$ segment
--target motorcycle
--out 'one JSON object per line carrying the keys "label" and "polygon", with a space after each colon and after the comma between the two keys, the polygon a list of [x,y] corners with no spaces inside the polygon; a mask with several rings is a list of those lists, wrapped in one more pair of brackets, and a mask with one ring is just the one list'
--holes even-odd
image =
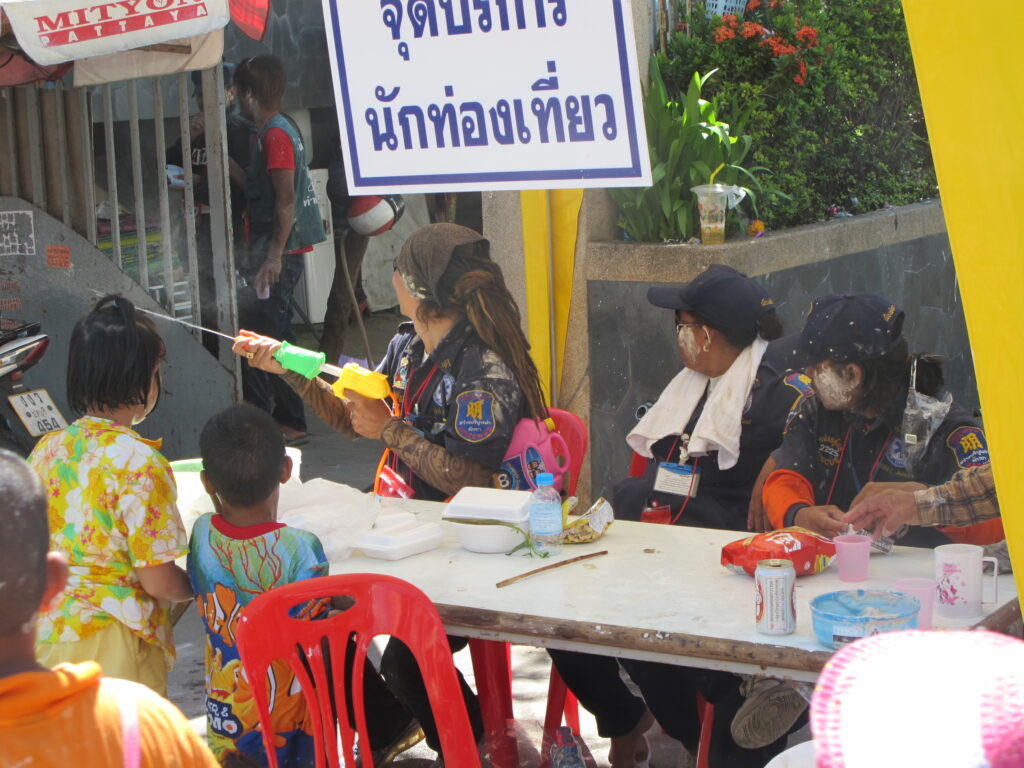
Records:
{"label": "motorcycle", "polygon": [[24,373],[35,365],[43,356],[50,343],[49,336],[40,333],[41,323],[18,323],[11,328],[0,330],[0,420],[0,448],[10,450],[24,457],[28,455],[38,438],[44,434],[67,427],[66,421],[45,388],[26,389],[23,380]]}

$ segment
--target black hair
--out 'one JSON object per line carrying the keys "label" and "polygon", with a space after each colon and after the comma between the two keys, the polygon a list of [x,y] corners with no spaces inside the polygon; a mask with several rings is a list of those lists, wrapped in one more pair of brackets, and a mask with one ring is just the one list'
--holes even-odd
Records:
{"label": "black hair", "polygon": [[520,313],[517,305],[506,286],[500,266],[490,258],[488,240],[480,240],[459,245],[452,250],[451,260],[437,283],[436,297],[422,300],[418,311],[419,319],[424,320],[432,316],[456,316],[465,314],[479,337],[508,366],[521,390],[531,419],[547,418],[547,408],[537,369],[529,353],[530,345],[522,330]]}
{"label": "black hair", "polygon": [[205,475],[220,497],[229,504],[241,507],[251,507],[267,499],[279,485],[285,458],[285,441],[274,419],[264,411],[244,402],[226,408],[209,419],[201,432],[199,442]]}
{"label": "black hair", "polygon": [[[852,362],[862,369],[861,398],[852,410],[862,413],[871,412],[883,414],[898,400],[901,404],[909,387],[912,358],[908,351],[908,342],[902,337],[887,354],[881,357],[863,361],[829,362],[839,371]],[[918,392],[931,397],[936,397],[943,391],[944,381],[941,356],[917,354],[917,365],[916,388]]]}
{"label": "black hair", "polygon": [[284,66],[280,59],[270,54],[264,54],[244,60],[236,67],[233,81],[238,94],[251,93],[258,103],[265,109],[280,110],[287,84],[287,77]]}
{"label": "black hair", "polygon": [[754,325],[743,328],[726,327],[718,325],[699,313],[693,313],[697,322],[719,332],[730,345],[739,349],[743,349],[750,345],[759,337],[767,341],[772,341],[779,338],[783,335],[783,327],[774,309],[769,309],[762,313]]}
{"label": "black hair", "polygon": [[0,637],[21,633],[39,607],[46,587],[47,570],[46,558],[49,547],[49,535],[46,494],[39,477],[25,461],[10,451],[0,450],[0,527],[3,531],[0,541]]}
{"label": "black hair", "polygon": [[99,300],[91,312],[77,321],[70,337],[67,374],[67,399],[71,408],[81,414],[91,410],[109,410],[129,405],[149,405],[148,398],[155,369],[165,353],[165,345],[150,319],[137,311],[130,301],[119,295],[108,295]]}

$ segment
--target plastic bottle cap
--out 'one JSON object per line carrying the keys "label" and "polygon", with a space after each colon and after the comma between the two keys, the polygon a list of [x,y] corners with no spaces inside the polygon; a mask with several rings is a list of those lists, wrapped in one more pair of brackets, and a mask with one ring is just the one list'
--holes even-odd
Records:
{"label": "plastic bottle cap", "polygon": [[539,473],[535,478],[536,483],[538,487],[543,486],[553,486],[554,482],[554,477],[552,473]]}

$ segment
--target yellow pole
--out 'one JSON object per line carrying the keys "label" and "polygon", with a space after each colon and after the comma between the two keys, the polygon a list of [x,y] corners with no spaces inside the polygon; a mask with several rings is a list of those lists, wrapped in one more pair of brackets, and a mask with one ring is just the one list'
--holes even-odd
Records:
{"label": "yellow pole", "polygon": [[1013,45],[997,42],[998,31],[1024,27],[1024,5],[1014,0],[994,0],[981,6],[961,0],[903,0],[910,40],[967,324],[1004,526],[1020,594],[1024,594],[1024,468],[1021,440],[1024,424],[1020,385],[1024,378],[1024,360],[1019,343],[1024,334],[1024,313],[1021,300],[1024,289],[1024,144],[1020,135],[1024,120],[1024,81],[1021,77],[1020,53]]}
{"label": "yellow pole", "polygon": [[554,380],[561,388],[564,356],[571,303],[579,216],[583,198],[583,190],[579,189],[553,190],[550,195],[551,211],[554,306],[555,315],[554,324],[557,369]]}

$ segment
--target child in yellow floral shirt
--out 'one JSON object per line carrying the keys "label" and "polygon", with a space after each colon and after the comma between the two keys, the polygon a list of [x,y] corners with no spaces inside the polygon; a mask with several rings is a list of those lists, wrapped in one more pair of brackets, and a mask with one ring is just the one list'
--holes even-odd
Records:
{"label": "child in yellow floral shirt", "polygon": [[70,341],[67,387],[70,407],[86,414],[65,429],[42,437],[28,460],[47,486],[52,549],[64,553],[70,566],[67,590],[38,621],[37,656],[48,667],[63,662],[98,661],[107,675],[141,683],[164,695],[174,649],[169,613],[170,601],[185,601],[193,597],[188,577],[173,561],[187,552],[185,531],[176,506],[176,488],[171,468],[159,451],[160,443],[143,439],[131,429],[152,411],[160,396],[160,364],[165,347],[153,324],[121,296],[106,296],[75,325]]}

